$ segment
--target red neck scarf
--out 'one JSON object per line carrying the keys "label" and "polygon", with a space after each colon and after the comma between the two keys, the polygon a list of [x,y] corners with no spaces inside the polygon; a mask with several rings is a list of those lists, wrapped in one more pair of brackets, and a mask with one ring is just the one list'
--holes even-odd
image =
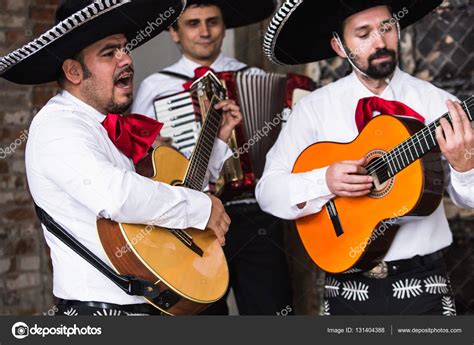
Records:
{"label": "red neck scarf", "polygon": [[389,115],[399,115],[413,117],[424,123],[425,119],[413,109],[400,102],[396,101],[390,101],[377,97],[367,97],[359,100],[356,110],[355,116],[356,124],[360,133],[365,126],[373,117],[374,110],[380,112],[380,114]]}
{"label": "red neck scarf", "polygon": [[121,152],[133,160],[134,164],[137,164],[148,152],[153,142],[159,134],[163,124],[143,115],[133,114],[122,116],[115,114],[108,114],[106,118],[102,123],[107,132],[110,139]]}

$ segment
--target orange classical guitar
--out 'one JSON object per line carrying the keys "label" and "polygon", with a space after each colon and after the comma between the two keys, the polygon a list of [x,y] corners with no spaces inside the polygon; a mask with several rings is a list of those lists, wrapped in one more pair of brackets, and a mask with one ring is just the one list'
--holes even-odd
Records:
{"label": "orange classical guitar", "polygon": [[[369,269],[387,252],[403,218],[407,216],[427,216],[437,208],[442,199],[444,188],[444,176],[435,132],[441,118],[451,121],[450,114],[446,113],[435,121],[426,126],[419,121],[411,118],[382,115],[375,117],[368,123],[355,140],[349,143],[321,142],[311,145],[300,154],[293,168],[294,173],[305,172],[328,166],[342,160],[357,160],[365,156],[368,162],[366,168],[368,174],[374,178],[373,188],[368,195],[360,197],[336,197],[329,201],[318,213],[301,218],[296,221],[296,226],[305,248],[314,262],[322,269],[328,272],[339,273],[354,268]],[[474,100],[472,95],[462,105],[471,122],[473,121],[474,107]]]}

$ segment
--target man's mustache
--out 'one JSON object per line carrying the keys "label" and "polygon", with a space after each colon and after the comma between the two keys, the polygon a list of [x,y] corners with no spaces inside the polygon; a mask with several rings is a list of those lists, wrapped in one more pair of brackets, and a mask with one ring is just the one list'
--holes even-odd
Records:
{"label": "man's mustache", "polygon": [[116,73],[114,80],[115,82],[119,79],[125,74],[131,74],[133,77],[134,71],[134,67],[130,65],[129,65],[122,70]]}
{"label": "man's mustache", "polygon": [[394,50],[384,48],[376,51],[374,54],[370,55],[368,59],[369,63],[378,58],[384,57],[388,55],[395,59],[396,55],[396,54]]}

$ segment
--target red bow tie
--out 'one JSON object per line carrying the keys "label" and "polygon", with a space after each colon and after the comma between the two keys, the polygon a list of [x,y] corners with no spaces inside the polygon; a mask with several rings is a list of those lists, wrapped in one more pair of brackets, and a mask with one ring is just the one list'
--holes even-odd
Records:
{"label": "red bow tie", "polygon": [[115,114],[108,114],[106,118],[102,123],[106,130],[110,139],[121,152],[133,160],[134,164],[137,164],[139,160],[147,154],[152,144],[160,132],[163,124],[143,115],[133,114],[122,116]]}
{"label": "red bow tie", "polygon": [[401,115],[406,116],[413,117],[424,123],[425,119],[413,109],[400,102],[396,101],[390,101],[377,97],[367,97],[359,100],[356,110],[355,117],[356,122],[359,133],[363,129],[368,122],[373,118],[374,111],[380,112],[380,114],[393,115]]}
{"label": "red bow tie", "polygon": [[200,78],[205,75],[208,71],[210,71],[217,75],[217,73],[211,68],[204,66],[200,66],[202,67],[199,67],[194,70],[194,74],[193,81],[189,81],[187,82],[182,85],[185,91],[186,90],[187,92],[191,86],[196,79]]}

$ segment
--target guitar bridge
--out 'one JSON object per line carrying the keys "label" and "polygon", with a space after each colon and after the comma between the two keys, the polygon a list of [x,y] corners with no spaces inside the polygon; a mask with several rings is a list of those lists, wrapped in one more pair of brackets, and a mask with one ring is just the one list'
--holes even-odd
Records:
{"label": "guitar bridge", "polygon": [[193,241],[192,236],[191,236],[184,231],[183,230],[175,229],[170,229],[171,233],[176,237],[185,245],[195,253],[201,257],[202,257],[204,253],[202,249],[197,246]]}
{"label": "guitar bridge", "polygon": [[337,209],[335,204],[333,200],[330,200],[325,206],[330,218],[337,237],[341,236],[344,232],[344,231],[339,218]]}

